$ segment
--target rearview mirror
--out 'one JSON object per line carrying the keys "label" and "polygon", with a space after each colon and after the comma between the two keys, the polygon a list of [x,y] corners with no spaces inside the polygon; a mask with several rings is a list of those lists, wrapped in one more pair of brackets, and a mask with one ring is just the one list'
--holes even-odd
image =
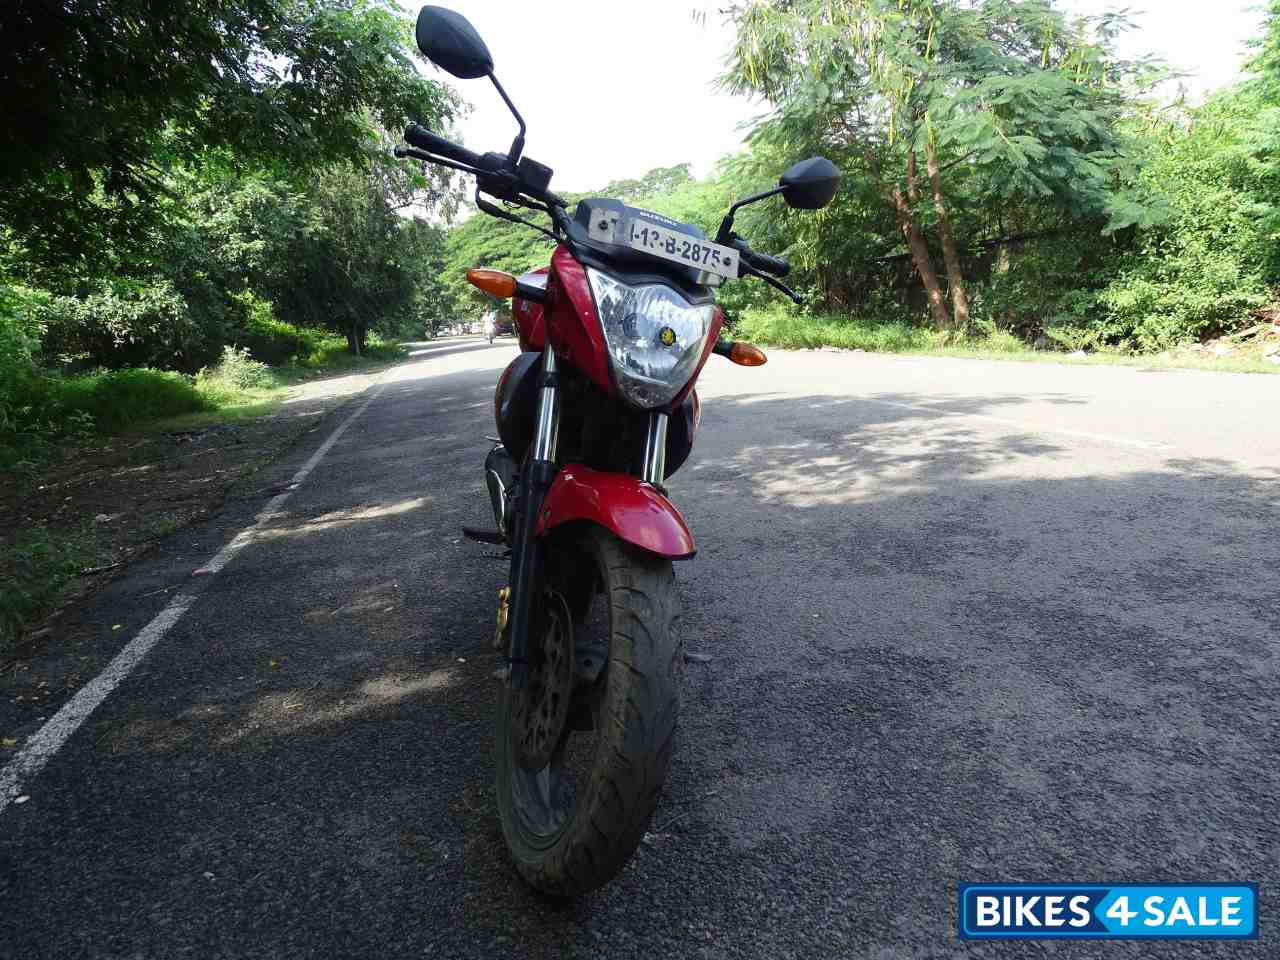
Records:
{"label": "rearview mirror", "polygon": [[837,192],[841,177],[839,169],[828,159],[821,157],[814,157],[795,164],[782,175],[779,182],[785,202],[794,209],[816,210],[829,204]]}
{"label": "rearview mirror", "polygon": [[416,26],[416,42],[423,55],[440,68],[459,79],[473,79],[492,74],[494,66],[492,57],[485,43],[467,19],[459,13],[438,6],[425,6],[420,10]]}

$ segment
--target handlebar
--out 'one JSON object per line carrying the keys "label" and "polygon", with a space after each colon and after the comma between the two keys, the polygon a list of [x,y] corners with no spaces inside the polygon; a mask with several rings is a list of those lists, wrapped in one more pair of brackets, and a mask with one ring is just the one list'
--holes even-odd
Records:
{"label": "handlebar", "polygon": [[418,124],[413,123],[404,131],[404,139],[412,145],[429,153],[479,169],[485,169],[484,158],[468,149],[434,133]]}
{"label": "handlebar", "polygon": [[760,253],[752,249],[746,241],[734,236],[729,245],[738,251],[743,261],[749,266],[761,272],[783,277],[788,275],[791,266],[787,260]]}
{"label": "handlebar", "polygon": [[777,258],[769,255],[751,251],[747,257],[749,264],[759,270],[780,277],[785,277],[789,274],[790,266],[788,261],[783,258]]}
{"label": "handlebar", "polygon": [[[564,211],[568,203],[546,188],[553,171],[524,157],[517,167],[506,155],[497,153],[477,154],[415,123],[411,123],[404,132],[404,139],[413,146],[407,148],[395,147],[394,154],[398,157],[409,157],[453,167],[478,176],[477,205],[485,212],[531,226],[535,226],[482,201],[481,192],[489,193],[501,199],[521,204],[524,198],[531,198],[545,204],[556,228],[567,216]],[[800,303],[800,296],[774,277],[787,277],[791,268],[787,260],[754,251],[746,241],[730,233],[727,244],[739,252],[743,276],[756,276]]]}
{"label": "handlebar", "polygon": [[546,188],[553,171],[525,157],[514,166],[506,154],[497,153],[477,154],[413,122],[405,131],[404,139],[413,146],[406,148],[396,147],[394,152],[397,157],[410,157],[476,174],[480,190],[505,200],[520,203],[523,196],[546,204],[551,208],[566,208],[568,203]]}

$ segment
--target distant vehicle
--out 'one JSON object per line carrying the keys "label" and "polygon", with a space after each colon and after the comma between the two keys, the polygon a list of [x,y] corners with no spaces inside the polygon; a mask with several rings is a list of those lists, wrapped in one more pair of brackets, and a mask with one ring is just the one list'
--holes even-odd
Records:
{"label": "distant vehicle", "polygon": [[485,317],[482,324],[482,332],[491,344],[497,336],[510,335],[513,331],[513,326],[510,320],[505,319],[499,316],[496,311],[490,311]]}

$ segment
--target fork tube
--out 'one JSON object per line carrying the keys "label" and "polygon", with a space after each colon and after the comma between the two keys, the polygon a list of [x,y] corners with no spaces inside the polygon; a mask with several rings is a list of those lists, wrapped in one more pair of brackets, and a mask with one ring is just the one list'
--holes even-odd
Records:
{"label": "fork tube", "polygon": [[527,683],[535,605],[534,601],[540,579],[541,558],[534,534],[538,516],[547,492],[556,473],[555,461],[557,452],[559,417],[559,392],[557,380],[557,361],[549,343],[545,348],[533,449],[521,485],[519,523],[512,552],[509,659],[511,664],[510,683],[512,690],[522,690]]}
{"label": "fork tube", "polygon": [[641,479],[645,482],[661,487],[665,478],[665,462],[667,441],[668,415],[664,413],[651,413],[645,447]]}
{"label": "fork tube", "polygon": [[559,394],[556,379],[558,371],[556,358],[550,344],[544,349],[543,364],[543,374],[535,432],[533,460],[538,461],[555,462],[558,442]]}

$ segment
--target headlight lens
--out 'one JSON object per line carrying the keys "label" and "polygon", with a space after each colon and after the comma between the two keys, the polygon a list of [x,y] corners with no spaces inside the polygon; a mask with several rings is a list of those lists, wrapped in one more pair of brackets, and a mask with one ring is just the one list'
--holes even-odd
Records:
{"label": "headlight lens", "polygon": [[588,266],[587,272],[605,337],[615,384],[624,397],[641,408],[649,409],[670,403],[694,374],[705,347],[714,312],[713,305],[693,306],[670,287],[659,285],[628,286]]}

